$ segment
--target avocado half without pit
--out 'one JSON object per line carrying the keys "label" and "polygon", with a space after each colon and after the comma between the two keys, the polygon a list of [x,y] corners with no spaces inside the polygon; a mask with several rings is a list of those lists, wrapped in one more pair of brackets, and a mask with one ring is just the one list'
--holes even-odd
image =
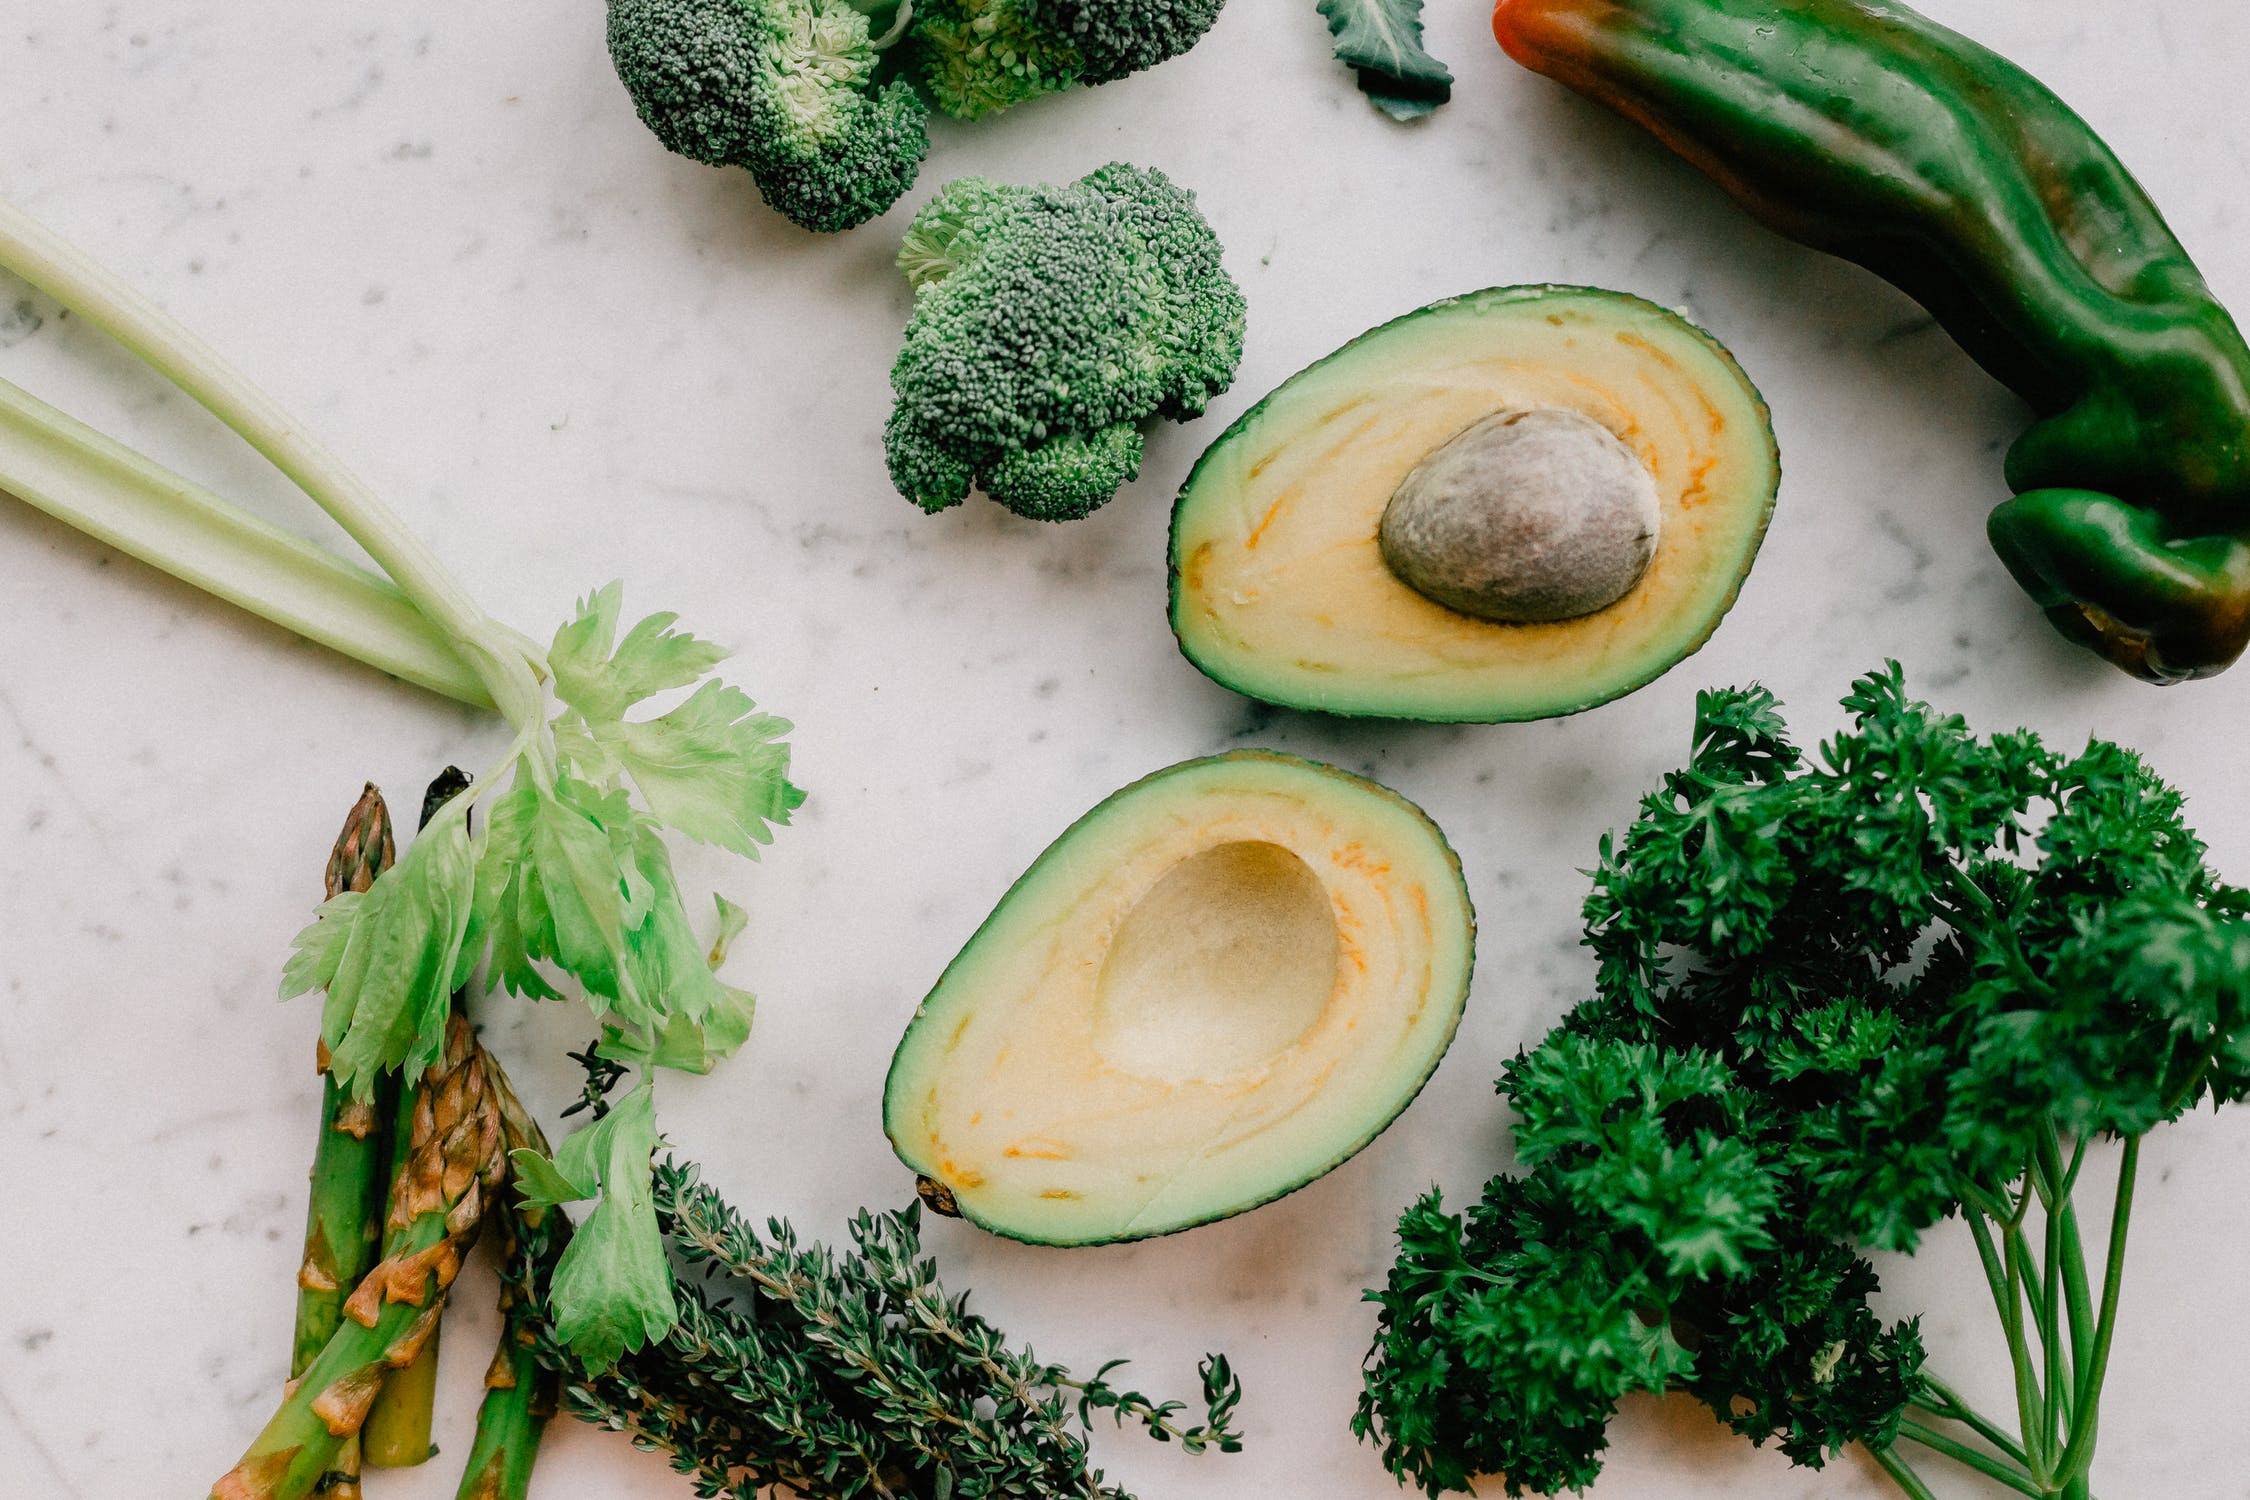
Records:
{"label": "avocado half without pit", "polygon": [[1535,286],[1488,290],[1424,307],[1365,335],[1286,382],[1223,433],[1193,470],[1174,509],[1171,620],[1185,655],[1214,680],[1265,702],[1335,713],[1447,721],[1534,720],[1588,708],[1645,685],[1705,643],[1731,605],[1763,539],[1780,472],[1767,407],[1727,350],[1681,317],[1634,296],[1586,288]]}
{"label": "avocado half without pit", "polygon": [[1010,1238],[1053,1245],[1100,1244],[1160,1235],[1241,1213],[1315,1181],[1365,1147],[1413,1101],[1451,1042],[1466,1003],[1475,923],[1458,862],[1430,819],[1392,791],[1334,768],[1274,753],[1238,752],[1162,770],[1103,801],[1047,849],[1009,892],[920,1006],[895,1055],[885,1092],[885,1130],[930,1204]]}

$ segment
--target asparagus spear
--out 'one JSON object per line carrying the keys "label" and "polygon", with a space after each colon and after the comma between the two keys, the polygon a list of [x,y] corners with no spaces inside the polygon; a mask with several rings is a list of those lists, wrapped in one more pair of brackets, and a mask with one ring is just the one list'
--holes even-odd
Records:
{"label": "asparagus spear", "polygon": [[[365,1465],[377,1468],[409,1468],[426,1462],[436,1452],[432,1437],[437,1368],[442,1327],[434,1322],[413,1361],[385,1376],[357,1440]],[[428,785],[417,825],[425,828],[438,810],[469,787],[471,778],[457,766],[448,766]],[[394,1178],[401,1171],[413,1148],[408,1127],[412,1116],[414,1090],[409,1089],[403,1098],[391,1147],[390,1172]],[[454,1016],[461,1016],[461,997],[454,997]]]}
{"label": "asparagus spear", "polygon": [[[411,1362],[390,1371],[383,1377],[355,1440],[364,1464],[371,1468],[404,1468],[422,1464],[435,1453],[432,1437],[436,1373],[441,1326],[434,1318]],[[414,1155],[413,1112],[423,1090],[419,1086],[402,1092],[394,1130],[385,1155],[393,1181],[406,1170]],[[455,1015],[461,1014],[456,1000]]]}
{"label": "asparagus spear", "polygon": [[393,1183],[382,1259],[346,1301],[344,1321],[240,1461],[211,1490],[212,1500],[301,1500],[331,1467],[344,1440],[358,1432],[386,1372],[411,1364],[434,1326],[487,1206],[502,1188],[506,1166],[500,1123],[483,1056],[464,1017],[449,1017],[442,1055],[426,1074],[412,1113],[412,1152],[405,1171]]}
{"label": "asparagus spear", "polygon": [[[322,1108],[312,1171],[290,1374],[298,1379],[342,1323],[345,1298],[373,1264],[380,1239],[389,1160],[386,1125],[395,1101],[395,1086],[379,1087],[374,1102],[356,1102],[331,1074],[325,1045],[318,1049],[317,1065],[323,1077]],[[364,893],[394,861],[396,849],[388,809],[378,789],[369,782],[347,817],[327,862],[325,886],[328,898],[349,890]],[[359,1463],[356,1443],[347,1443],[318,1489],[333,1500],[357,1500]]]}
{"label": "asparagus spear", "polygon": [[[486,1391],[456,1500],[526,1500],[534,1461],[546,1424],[559,1406],[559,1380],[539,1362],[534,1348],[533,1303],[511,1272],[527,1244],[527,1231],[547,1222],[556,1232],[544,1238],[558,1252],[567,1226],[559,1209],[528,1206],[509,1186],[493,1208],[501,1280],[500,1303],[503,1327],[485,1378]],[[542,1130],[520,1104],[496,1058],[486,1054],[487,1082],[497,1104],[506,1151],[526,1149],[548,1156],[551,1149]]]}

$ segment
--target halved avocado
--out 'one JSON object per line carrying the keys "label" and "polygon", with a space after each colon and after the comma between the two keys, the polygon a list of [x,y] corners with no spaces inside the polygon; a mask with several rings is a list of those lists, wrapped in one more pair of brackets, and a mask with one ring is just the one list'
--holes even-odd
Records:
{"label": "halved avocado", "polygon": [[[1171,537],[1171,623],[1187,658],[1215,681],[1265,702],[1338,714],[1485,722],[1545,718],[1593,707],[1648,683],[1704,644],[1732,603],[1762,541],[1778,486],[1779,463],[1766,406],[1726,349],[1679,316],[1633,296],[1588,288],[1532,286],[1488,290],[1430,305],[1377,328],[1288,380],[1230,427],[1197,463],[1176,503]],[[1653,479],[1657,502],[1652,553],[1615,601],[1569,618],[1502,621],[1462,612],[1411,587],[1384,557],[1385,511],[1426,459],[1529,412],[1577,414],[1614,436]]]}
{"label": "halved avocado", "polygon": [[1241,1213],[1312,1182],[1363,1149],[1416,1097],[1452,1040],[1466,1000],[1475,922],[1457,859],[1426,815],[1393,792],[1341,770],[1279,754],[1246,750],[1174,766],[1123,789],[1086,814],[1039,857],[955,959],[917,1011],[894,1057],[885,1092],[885,1131],[930,1203],[1014,1240],[1084,1246],[1160,1235]]}

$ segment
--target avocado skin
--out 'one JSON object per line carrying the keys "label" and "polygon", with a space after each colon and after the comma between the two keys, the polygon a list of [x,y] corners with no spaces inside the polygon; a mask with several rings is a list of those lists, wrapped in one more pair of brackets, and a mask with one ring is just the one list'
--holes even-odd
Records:
{"label": "avocado skin", "polygon": [[[1374,1143],[1418,1099],[1456,1039],[1473,981],[1476,953],[1477,919],[1459,856],[1433,819],[1415,803],[1386,786],[1320,761],[1281,752],[1254,748],[1234,750],[1180,762],[1144,776],[1102,799],[1053,840],[1013,883],[946,968],[909,1021],[886,1076],[882,1102],[885,1134],[901,1164],[916,1175],[918,1197],[941,1215],[959,1218],[1003,1239],[1046,1248],[1087,1248],[1164,1238],[1247,1213],[1295,1193],[1332,1172]],[[1428,1068],[1390,1114],[1378,1122],[1349,1149],[1269,1193],[1203,1219],[1151,1231],[1083,1239],[1048,1238],[979,1216],[930,1175],[932,1164],[919,1159],[892,1128],[893,1106],[906,1084],[902,1076],[906,1040],[924,1020],[929,998],[937,993],[957,966],[977,952],[989,929],[1039,871],[1071,845],[1081,829],[1119,799],[1165,779],[1213,765],[1237,762],[1262,762],[1320,774],[1385,798],[1420,821],[1442,851],[1457,886],[1466,923],[1466,950],[1458,992],[1445,997],[1454,1019]],[[932,1202],[932,1190],[943,1198],[942,1205]]]}
{"label": "avocado skin", "polygon": [[[1682,315],[1633,294],[1562,282],[1488,288],[1434,301],[1373,327],[1287,377],[1236,419],[1198,456],[1175,499],[1168,545],[1168,620],[1182,655],[1209,680],[1243,696],[1280,707],[1335,718],[1442,723],[1512,723],[1566,717],[1595,708],[1647,686],[1706,645],[1733,606],[1762,544],[1778,493],[1781,464],[1768,403],[1724,343]],[[1700,633],[1676,651],[1654,652],[1649,669],[1626,684],[1561,707],[1519,711],[1465,703],[1458,712],[1434,711],[1413,714],[1321,705],[1255,689],[1230,677],[1225,666],[1202,659],[1188,643],[1181,624],[1184,605],[1180,535],[1187,504],[1208,461],[1261,420],[1276,397],[1304,375],[1352,355],[1359,346],[1402,325],[1465,307],[1476,310],[1560,296],[1610,302],[1658,312],[1680,324],[1736,370],[1755,402],[1776,476],[1775,495],[1768,497],[1758,521],[1756,539],[1722,606],[1714,611]]]}

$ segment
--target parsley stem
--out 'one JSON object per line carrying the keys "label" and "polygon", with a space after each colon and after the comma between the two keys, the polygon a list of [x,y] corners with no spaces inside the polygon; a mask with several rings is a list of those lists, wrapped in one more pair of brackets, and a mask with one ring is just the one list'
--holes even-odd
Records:
{"label": "parsley stem", "polygon": [[2142,1136],[2127,1137],[2120,1167],[2105,1268],[2101,1308],[2091,1353],[2079,1376],[2080,1423],[2058,1467],[2057,1477],[2066,1484],[2086,1474],[2092,1462],[2098,1428],[2098,1409],[2112,1346],[2121,1292],[2124,1256],[2135,1190]]}
{"label": "parsley stem", "polygon": [[1913,1442],[2036,1500],[2048,1500],[2049,1491],[2039,1487],[2033,1479],[2014,1466],[1961,1443],[1908,1417],[1901,1422],[1899,1432],[1901,1438]]}
{"label": "parsley stem", "polygon": [[2026,1456],[2020,1442],[1992,1419],[1983,1414],[1945,1383],[1925,1372],[1919,1379],[1930,1400],[1918,1398],[1910,1404],[1940,1419],[1960,1422],[1991,1444],[2019,1466],[2028,1468]]}
{"label": "parsley stem", "polygon": [[2011,1224],[2003,1224],[2003,1248],[1993,1248],[1990,1231],[1974,1216],[1970,1221],[1993,1291],[2009,1349],[2016,1396],[2018,1423],[2027,1455],[2027,1465],[2035,1478],[2045,1474],[2048,1458],[2043,1441],[2043,1405],[2037,1377],[2032,1368],[2024,1325],[2025,1284],[2019,1230]]}
{"label": "parsley stem", "polygon": [[[2087,1358],[2095,1324],[2081,1233],[2073,1199],[2075,1183],[2086,1158],[2088,1140],[2082,1135],[2075,1143],[2068,1167],[2062,1170],[2061,1184],[2048,1211],[2060,1219],[2060,1247],[2073,1376],[2074,1398],[2080,1393],[2075,1389],[2082,1362]],[[2061,1161],[2060,1142],[2051,1121],[2044,1124],[2038,1147],[2044,1172],[2052,1179]]]}
{"label": "parsley stem", "polygon": [[2041,1306],[2038,1321],[2044,1358],[2045,1421],[2042,1445],[2050,1455],[2063,1450],[2072,1376],[2065,1363],[2065,1346],[2062,1328],[2062,1221],[2045,1179],[2044,1169],[2033,1168],[2042,1179],[2043,1223],[2043,1253]]}
{"label": "parsley stem", "polygon": [[[2027,994],[2052,1002],[2054,995],[2052,987],[2033,970],[2014,934],[2014,927],[1989,894],[1965,871],[1956,864],[1950,868],[1949,888],[1965,903],[1976,920],[1973,926],[1998,948],[2008,968]],[[1952,924],[1959,933],[1970,928],[1955,915]]]}
{"label": "parsley stem", "polygon": [[1869,1449],[1877,1463],[1911,1500],[1938,1500],[1934,1492],[1903,1457],[1890,1447]]}

